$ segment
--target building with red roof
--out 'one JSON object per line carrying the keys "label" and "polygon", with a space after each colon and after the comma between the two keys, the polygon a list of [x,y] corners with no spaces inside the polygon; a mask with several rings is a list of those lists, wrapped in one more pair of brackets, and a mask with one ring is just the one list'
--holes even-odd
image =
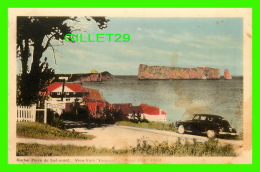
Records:
{"label": "building with red roof", "polygon": [[82,105],[87,105],[91,115],[94,116],[98,116],[103,110],[106,105],[110,108],[113,106],[110,104],[103,98],[101,93],[97,90],[84,87],[79,84],[67,83],[63,84],[62,82],[56,82],[54,83],[53,83],[47,87],[47,93],[49,96],[49,101],[54,103],[52,104],[54,104],[58,102],[63,102],[65,103],[64,110],[67,111],[69,110],[71,106],[74,106],[75,102],[79,102],[81,106]]}
{"label": "building with red roof", "polygon": [[112,105],[114,109],[118,111],[120,110],[122,113],[122,115],[130,119],[133,113],[133,105],[130,103],[123,103],[119,104],[114,104]]}
{"label": "building with red roof", "polygon": [[64,84],[61,82],[57,82],[53,83],[47,87],[47,93],[50,97],[50,100],[48,101],[54,101],[71,102],[82,102],[83,98],[83,96],[88,94],[87,92],[83,92],[83,87],[79,84],[66,83]]}
{"label": "building with red roof", "polygon": [[137,115],[140,115],[141,119],[146,119],[149,121],[166,121],[166,115],[168,115],[164,111],[157,107],[151,106],[144,104],[142,104],[138,106],[134,106],[130,103],[123,103],[121,104],[113,104],[114,108],[117,110],[121,109],[122,113],[130,119],[133,119],[137,117]]}
{"label": "building with red roof", "polygon": [[131,109],[132,105],[131,103],[122,103],[120,104],[113,104],[113,107],[117,110],[121,110],[124,116],[125,115],[126,116],[132,113],[132,107]]}
{"label": "building with red roof", "polygon": [[[50,97],[49,101],[53,102],[53,104],[60,102],[65,102],[64,109],[65,111],[69,109],[75,102],[79,102],[81,105],[85,105],[89,108],[90,114],[94,117],[100,117],[103,112],[105,107],[116,110],[116,111],[120,110],[124,116],[130,119],[136,119],[137,116],[141,117],[141,119],[146,119],[149,121],[166,121],[166,112],[162,111],[160,108],[143,104],[138,105],[140,106],[134,106],[130,103],[113,104],[113,105],[110,104],[103,98],[101,93],[97,90],[84,87],[79,84],[67,83],[63,84],[62,82],[55,82],[47,87],[47,94]],[[59,111],[62,109],[58,109]]]}
{"label": "building with red roof", "polygon": [[107,102],[95,101],[92,102],[88,101],[90,102],[85,102],[86,106],[87,106],[89,111],[90,111],[90,115],[93,117],[99,118],[103,113],[106,106],[108,109],[112,109],[113,107],[112,105]]}
{"label": "building with red roof", "polygon": [[166,115],[166,112],[162,111],[161,109],[157,107],[151,106],[144,104],[140,104],[141,110],[142,108],[143,113],[150,115]]}
{"label": "building with red roof", "polygon": [[167,121],[166,116],[167,115],[164,111],[157,107],[151,106],[144,104],[140,104],[140,106],[142,110],[142,118],[144,118],[148,120],[149,121]]}

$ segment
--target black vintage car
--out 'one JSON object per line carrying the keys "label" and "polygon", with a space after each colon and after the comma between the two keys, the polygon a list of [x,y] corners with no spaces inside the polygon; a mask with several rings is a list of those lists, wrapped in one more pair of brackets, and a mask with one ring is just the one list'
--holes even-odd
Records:
{"label": "black vintage car", "polygon": [[196,133],[200,133],[207,134],[207,135],[209,138],[213,138],[217,135],[237,135],[237,133],[235,129],[231,127],[230,123],[222,117],[217,115],[201,114],[195,114],[192,120],[181,121],[177,121],[175,125],[178,130],[179,131],[177,132],[182,134],[188,132]]}

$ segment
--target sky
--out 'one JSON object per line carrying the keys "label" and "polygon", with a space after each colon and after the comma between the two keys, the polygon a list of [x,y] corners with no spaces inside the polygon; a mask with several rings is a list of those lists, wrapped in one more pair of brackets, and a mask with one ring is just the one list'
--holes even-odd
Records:
{"label": "sky", "polygon": [[[43,57],[47,56],[51,67],[55,68],[55,73],[86,73],[94,69],[99,72],[108,71],[114,75],[138,75],[138,64],[143,64],[159,66],[188,67],[197,67],[204,66],[213,67],[221,69],[221,75],[223,75],[224,69],[229,69],[232,76],[241,76],[243,73],[243,22],[242,18],[125,18],[107,17],[110,21],[107,28],[103,30],[98,29],[94,22],[88,22],[81,17],[80,22],[66,22],[70,25],[81,30],[73,33],[83,35],[83,38],[86,38],[88,34],[94,35],[99,34],[128,34],[132,37],[130,42],[82,42],[70,43],[68,42],[61,46],[55,46],[57,53],[55,54],[56,60],[55,64],[51,47],[44,53]],[[59,45],[54,40],[53,45]]]}

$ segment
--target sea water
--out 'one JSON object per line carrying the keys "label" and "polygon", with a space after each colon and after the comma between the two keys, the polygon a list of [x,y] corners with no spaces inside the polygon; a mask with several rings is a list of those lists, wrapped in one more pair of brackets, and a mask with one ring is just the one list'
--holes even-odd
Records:
{"label": "sea water", "polygon": [[89,88],[98,89],[109,103],[131,103],[135,106],[142,104],[146,104],[158,107],[167,113],[167,122],[174,122],[180,120],[192,119],[193,114],[199,113],[220,115],[227,119],[231,124],[239,132],[243,131],[243,77],[235,77],[231,80],[226,80],[222,79],[218,80],[140,80],[135,76],[115,76],[114,80],[98,82],[83,82],[82,85]]}

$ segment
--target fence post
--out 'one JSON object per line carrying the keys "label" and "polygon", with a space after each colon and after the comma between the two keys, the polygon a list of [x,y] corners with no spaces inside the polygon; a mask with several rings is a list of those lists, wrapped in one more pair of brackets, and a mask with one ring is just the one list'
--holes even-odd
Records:
{"label": "fence post", "polygon": [[25,106],[25,111],[24,109],[25,114],[24,119],[25,117],[25,122],[29,122],[31,120],[27,118],[29,118],[29,113],[30,109],[29,106]]}
{"label": "fence post", "polygon": [[17,122],[19,122],[20,112],[20,106],[17,106]]}
{"label": "fence post", "polygon": [[45,99],[44,112],[44,122],[46,125],[47,121],[47,101]]}
{"label": "fence post", "polygon": [[30,117],[34,123],[36,120],[36,105],[33,105],[32,108],[31,115],[30,113],[31,117]]}

